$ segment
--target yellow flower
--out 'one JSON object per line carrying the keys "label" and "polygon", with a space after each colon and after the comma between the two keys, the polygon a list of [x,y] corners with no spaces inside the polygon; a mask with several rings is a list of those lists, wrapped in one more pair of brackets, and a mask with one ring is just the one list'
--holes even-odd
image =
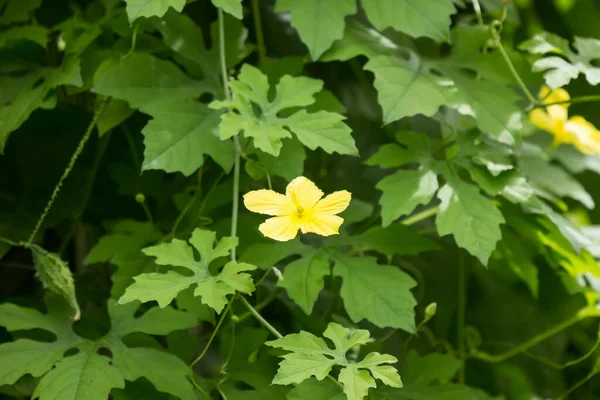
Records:
{"label": "yellow flower", "polygon": [[298,230],[304,233],[314,233],[324,236],[337,234],[344,219],[336,215],[347,208],[351,199],[351,194],[347,191],[338,191],[331,194],[322,199],[323,193],[313,182],[304,177],[297,177],[288,184],[285,195],[277,193],[271,190],[260,190],[252,191],[244,195],[244,203],[247,209],[253,212],[274,216],[268,219],[258,227],[264,236],[280,241],[287,241],[296,237]]}
{"label": "yellow flower", "polygon": [[[600,154],[600,131],[592,124],[580,116],[575,116],[568,119],[568,109],[569,103],[555,104],[542,108],[535,109],[530,112],[530,121],[538,128],[548,131],[554,136],[553,141],[553,146],[557,146],[563,143],[571,144],[584,154]],[[566,90],[560,88],[550,92],[550,88],[543,86],[539,97],[543,99],[543,104],[562,102],[568,102],[570,97]]]}

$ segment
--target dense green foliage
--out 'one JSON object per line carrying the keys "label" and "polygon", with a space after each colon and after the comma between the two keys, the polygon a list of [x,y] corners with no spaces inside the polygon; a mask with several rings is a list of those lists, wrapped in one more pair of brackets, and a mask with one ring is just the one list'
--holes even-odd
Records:
{"label": "dense green foliage", "polygon": [[[600,215],[594,207],[600,196],[600,115],[596,112],[600,99],[600,3],[589,0],[0,0],[0,399],[81,400],[251,399],[298,400],[468,400],[592,399],[600,397],[599,306]],[[353,194],[338,235],[300,234],[291,241],[276,241],[262,235],[258,228],[266,219],[245,209],[242,195],[262,188],[284,193],[287,183],[305,175],[326,193],[347,190]]]}

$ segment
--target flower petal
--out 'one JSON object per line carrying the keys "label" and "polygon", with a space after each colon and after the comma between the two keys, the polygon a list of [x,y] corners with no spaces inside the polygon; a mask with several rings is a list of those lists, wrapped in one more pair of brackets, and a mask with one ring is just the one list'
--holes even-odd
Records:
{"label": "flower petal", "polygon": [[302,176],[296,178],[289,183],[286,189],[286,194],[292,201],[298,209],[298,211],[301,211],[309,209],[315,205],[323,195],[323,193],[312,181]]}
{"label": "flower petal", "polygon": [[244,200],[244,204],[247,209],[253,212],[258,213],[276,216],[279,215],[287,215],[296,213],[296,208],[290,199],[286,196],[270,190],[261,189],[261,190],[252,191],[247,193],[243,196]]}
{"label": "flower petal", "polygon": [[311,211],[317,214],[337,214],[343,211],[348,207],[351,200],[351,193],[344,190],[335,192],[327,196],[321,200],[317,202]]}
{"label": "flower petal", "polygon": [[540,97],[544,104],[567,101],[570,100],[570,95],[565,89],[559,88],[551,91],[549,87],[543,86],[540,91]]}
{"label": "flower petal", "polygon": [[296,216],[289,215],[287,216],[274,217],[268,219],[259,226],[259,231],[265,236],[278,241],[288,241],[296,237],[299,227],[298,221]]}
{"label": "flower petal", "polygon": [[592,124],[580,116],[575,116],[570,118],[565,125],[565,129],[570,136],[569,141],[571,143],[582,152],[588,154],[600,154],[600,131]]}
{"label": "flower petal", "polygon": [[345,220],[337,215],[318,213],[312,214],[305,216],[300,223],[300,228],[303,233],[315,233],[324,236],[334,235],[339,233],[339,228],[343,222]]}
{"label": "flower petal", "polygon": [[529,118],[533,125],[534,125],[538,128],[549,132],[553,132],[554,128],[554,124],[552,119],[548,113],[542,109],[533,109],[529,114]]}
{"label": "flower petal", "polygon": [[[561,88],[556,89],[550,92],[550,89],[545,86],[541,90],[540,95],[543,104],[546,104],[560,102],[565,102],[570,100],[570,96],[567,91]],[[546,107],[545,111],[554,122],[561,121],[563,122],[567,120],[568,116],[568,111],[569,103],[565,103],[563,104],[557,104]]]}

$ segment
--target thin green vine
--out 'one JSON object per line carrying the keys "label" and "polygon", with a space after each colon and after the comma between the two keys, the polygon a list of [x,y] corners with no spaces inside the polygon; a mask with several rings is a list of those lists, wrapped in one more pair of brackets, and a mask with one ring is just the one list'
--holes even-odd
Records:
{"label": "thin green vine", "polygon": [[47,204],[28,239],[25,246],[29,247],[32,243],[39,230],[41,227],[60,191],[64,182],[72,170],[77,160],[81,154],[95,127],[107,104],[108,99],[102,100],[94,114],[93,118],[79,143],[68,164],[57,184],[55,187]]}

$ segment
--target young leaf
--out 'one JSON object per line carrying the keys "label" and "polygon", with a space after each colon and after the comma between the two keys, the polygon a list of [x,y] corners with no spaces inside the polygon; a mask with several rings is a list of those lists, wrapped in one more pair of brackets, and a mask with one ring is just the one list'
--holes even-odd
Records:
{"label": "young leaf", "polygon": [[[270,102],[268,98],[269,86],[267,77],[254,67],[244,63],[237,80],[229,83],[233,98],[231,101],[214,101],[208,106],[215,109],[229,108],[229,111],[221,116],[220,133],[222,139],[233,137],[243,131],[245,136],[253,138],[254,146],[267,153],[278,156],[282,146],[281,139],[291,137],[290,132],[285,127],[296,134],[299,140],[312,150],[319,146],[329,153],[336,152],[343,154],[357,154],[357,150],[350,134],[350,128],[341,121],[345,118],[338,114],[325,111],[309,114],[302,110],[286,118],[280,116],[281,111],[292,108],[309,106],[315,102],[314,95],[322,89],[322,81],[304,77],[294,78],[288,75],[282,77],[276,87],[276,97]],[[253,106],[258,106],[260,110],[258,115]]]}
{"label": "young leaf", "polygon": [[36,275],[41,281],[46,289],[66,299],[74,312],[73,320],[76,321],[80,319],[80,309],[77,301],[73,277],[68,265],[60,259],[58,255],[47,252],[42,248],[36,245],[30,246],[35,264]]}
{"label": "young leaf", "polygon": [[290,263],[285,268],[283,276],[284,278],[281,286],[286,289],[291,299],[295,301],[306,314],[310,315],[320,292],[324,286],[323,278],[330,273],[329,261],[322,254],[317,252],[313,255],[308,255]]}
{"label": "young leaf", "polygon": [[197,285],[194,294],[201,297],[203,303],[220,313],[227,302],[227,295],[235,293],[236,290],[245,293],[250,293],[255,289],[250,275],[241,272],[255,270],[256,266],[244,263],[230,262],[225,265],[220,273],[216,275],[212,275],[209,270],[209,264],[215,259],[227,256],[230,250],[237,245],[237,238],[224,238],[214,246],[216,236],[214,232],[197,229],[192,234],[189,243],[200,253],[200,261],[195,259],[192,247],[182,240],[174,239],[170,242],[147,248],[142,252],[156,258],[156,264],[161,265],[182,267],[192,272],[193,276],[184,276],[170,269],[166,274],[156,273],[145,273],[135,277],[135,283],[129,287],[119,301],[121,305],[138,299],[144,302],[155,300],[162,307],[166,307],[180,292],[193,284]]}
{"label": "young leaf", "polygon": [[424,168],[419,170],[399,170],[392,175],[386,177],[379,182],[376,187],[383,192],[380,202],[382,209],[382,223],[384,227],[389,226],[393,221],[402,216],[411,213],[419,204],[428,204],[435,194],[438,188],[437,174],[430,170]]}
{"label": "young leaf", "polygon": [[367,330],[358,330],[352,331],[338,324],[331,322],[322,335],[333,342],[334,349],[330,348],[323,339],[304,331],[297,334],[291,334],[265,344],[274,347],[291,352],[284,355],[277,374],[273,380],[273,384],[285,385],[295,383],[300,383],[309,379],[313,376],[322,381],[336,364],[343,367],[337,380],[344,386],[344,392],[351,400],[361,400],[367,395],[368,389],[376,387],[376,383],[370,373],[385,384],[395,387],[403,387],[396,369],[387,364],[396,363],[397,359],[390,355],[384,355],[374,352],[367,354],[363,360],[355,363],[348,360],[346,356],[349,350],[367,343],[370,335]]}
{"label": "young leaf", "polygon": [[576,51],[571,50],[568,41],[558,36],[547,32],[543,32],[522,43],[519,48],[533,54],[543,54],[544,56],[533,63],[532,68],[534,72],[541,72],[545,71],[544,76],[546,83],[552,90],[566,85],[573,79],[577,78],[580,73],[584,74],[587,81],[592,85],[596,85],[600,83],[600,69],[594,63],[600,50],[600,40],[589,38],[575,37],[573,47]]}
{"label": "young leaf", "polygon": [[497,243],[501,238],[500,224],[504,223],[504,218],[492,201],[481,195],[476,187],[458,180],[453,180],[450,184],[446,184],[438,193],[438,197],[441,201],[440,207],[436,220],[437,229],[440,236],[453,234],[457,244],[479,259],[485,265]]}
{"label": "young leaf", "polygon": [[402,329],[411,333],[415,331],[414,312],[415,300],[410,290],[417,284],[412,278],[396,267],[378,264],[374,257],[364,257],[360,258],[350,257],[340,254],[333,256],[335,263],[333,274],[342,278],[341,294],[347,313],[355,323],[365,319],[380,327],[389,327]]}
{"label": "young leaf", "polygon": [[162,17],[168,10],[171,7],[178,12],[182,11],[185,4],[185,0],[126,0],[126,9],[128,18],[131,24],[137,19],[141,17],[145,17],[147,18],[155,16]]}
{"label": "young leaf", "polygon": [[302,2],[291,0],[278,0],[276,6],[276,11],[279,12],[289,11],[291,15],[291,24],[298,32],[302,40],[307,46],[313,60],[317,60],[326,50],[330,48],[334,41],[342,38],[345,24],[345,16],[356,13],[356,2],[353,0],[331,0],[327,1],[315,0],[306,0]]}

